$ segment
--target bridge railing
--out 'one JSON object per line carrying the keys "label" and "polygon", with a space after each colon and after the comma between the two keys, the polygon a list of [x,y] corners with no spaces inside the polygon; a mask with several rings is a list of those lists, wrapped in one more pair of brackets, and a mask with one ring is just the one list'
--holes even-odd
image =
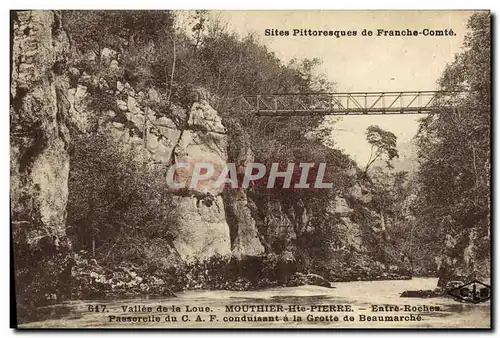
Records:
{"label": "bridge railing", "polygon": [[434,112],[445,107],[452,107],[455,101],[462,96],[464,92],[436,91],[404,91],[400,92],[360,92],[338,93],[304,93],[257,95],[245,95],[240,98],[240,110],[251,112],[261,116],[332,115],[402,114],[418,114]]}

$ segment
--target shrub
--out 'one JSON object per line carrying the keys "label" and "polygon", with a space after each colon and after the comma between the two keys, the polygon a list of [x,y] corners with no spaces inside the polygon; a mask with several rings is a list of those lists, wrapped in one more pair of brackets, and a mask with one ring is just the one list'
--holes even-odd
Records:
{"label": "shrub", "polygon": [[69,185],[68,218],[69,231],[76,249],[92,251],[94,245],[96,253],[107,252],[104,247],[126,242],[115,240],[126,233],[129,238],[144,236],[148,238],[169,238],[168,228],[175,220],[175,212],[163,178],[163,168],[152,166],[140,160],[143,156],[138,152],[143,151],[129,148],[105,134],[96,133],[78,137],[73,139]]}
{"label": "shrub", "polygon": [[16,293],[17,315],[19,323],[36,320],[38,318],[36,308],[45,305],[62,301],[70,297],[71,289],[71,273],[72,259],[70,254],[66,252],[61,252],[49,255],[45,255],[37,250],[33,250],[33,255],[22,251],[16,251],[16,256],[26,253],[23,264],[18,258],[16,267],[15,276],[16,283],[15,285]]}

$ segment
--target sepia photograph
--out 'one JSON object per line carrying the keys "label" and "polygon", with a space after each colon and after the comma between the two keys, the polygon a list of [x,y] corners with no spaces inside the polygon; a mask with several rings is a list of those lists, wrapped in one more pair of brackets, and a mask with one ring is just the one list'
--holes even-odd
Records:
{"label": "sepia photograph", "polygon": [[11,327],[21,329],[92,328],[109,329],[492,329],[491,273],[492,16],[489,10],[160,10],[10,10],[10,187]]}

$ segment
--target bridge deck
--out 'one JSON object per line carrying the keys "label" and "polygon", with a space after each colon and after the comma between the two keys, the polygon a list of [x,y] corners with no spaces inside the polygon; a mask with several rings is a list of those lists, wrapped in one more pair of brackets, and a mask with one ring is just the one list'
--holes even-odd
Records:
{"label": "bridge deck", "polygon": [[303,93],[241,96],[240,101],[240,107],[242,111],[252,112],[259,116],[298,116],[321,115],[361,115],[406,114],[422,114],[435,112],[445,107],[452,107],[456,98],[461,96],[462,92],[428,91],[404,91],[400,92],[361,92],[339,93]]}

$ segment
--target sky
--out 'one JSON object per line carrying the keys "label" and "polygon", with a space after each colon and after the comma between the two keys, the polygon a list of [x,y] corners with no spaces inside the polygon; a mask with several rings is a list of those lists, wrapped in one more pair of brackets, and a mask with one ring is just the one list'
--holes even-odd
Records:
{"label": "sky", "polygon": [[[225,11],[214,13],[227,22],[229,28],[243,37],[249,33],[253,33],[279,58],[285,63],[294,58],[298,59],[319,57],[323,63],[319,70],[326,75],[329,80],[336,83],[336,90],[340,92],[357,91],[413,91],[438,89],[436,82],[445,68],[446,64],[452,62],[455,54],[460,52],[466,29],[467,20],[474,13],[469,11],[276,11]],[[417,131],[418,121],[423,115],[401,115],[397,116],[357,116],[343,117],[334,127],[333,136],[339,148],[343,149],[361,165],[365,164],[369,157],[370,148],[365,139],[366,127],[375,124],[398,135],[398,142],[405,143],[410,141]],[[394,30],[411,29],[453,29],[455,36],[443,37],[375,37],[360,36],[360,32],[364,29],[376,31],[378,29]],[[358,30],[358,37],[315,37],[265,36],[265,29],[291,30],[300,29]]]}

